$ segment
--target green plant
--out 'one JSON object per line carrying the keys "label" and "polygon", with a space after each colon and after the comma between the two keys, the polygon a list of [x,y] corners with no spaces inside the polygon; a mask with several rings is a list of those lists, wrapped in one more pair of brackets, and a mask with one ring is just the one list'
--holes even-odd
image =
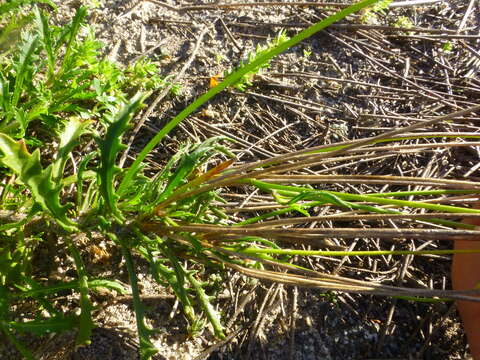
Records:
{"label": "green plant", "polygon": [[451,41],[447,41],[442,45],[442,49],[443,51],[448,53],[453,51],[453,45]]}
{"label": "green plant", "polygon": [[363,9],[361,12],[360,22],[368,24],[374,24],[378,23],[379,19],[379,15],[385,15],[392,0],[380,0],[371,6]]}
{"label": "green plant", "polygon": [[[170,286],[181,303],[193,335],[208,321],[219,339],[225,336],[222,320],[213,303],[213,290],[203,274],[213,269],[221,274],[227,267],[252,277],[298,285],[315,286],[323,289],[415,298],[430,296],[449,298],[472,298],[453,292],[395,287],[320,273],[293,263],[293,256],[361,256],[452,253],[452,250],[425,249],[421,251],[401,250],[349,251],[307,250],[280,247],[278,243],[294,240],[305,245],[320,237],[401,237],[445,238],[457,235],[469,236],[478,234],[470,225],[448,220],[451,215],[480,214],[478,210],[423,201],[435,196],[478,194],[480,189],[476,182],[398,177],[304,175],[293,172],[326,162],[365,158],[364,148],[373,153],[390,150],[388,144],[432,138],[479,138],[478,133],[409,133],[444,120],[452,120],[478,108],[461,111],[371,138],[322,146],[234,167],[234,157],[225,145],[227,138],[212,138],[201,144],[185,144],[154,177],[145,175],[146,157],[175,126],[228,86],[249,86],[252,76],[277,55],[336,21],[376,1],[364,0],[316,24],[293,37],[262,48],[221,82],[184,109],[156,134],[128,167],[119,168],[117,159],[124,149],[122,138],[148,95],[146,91],[166,85],[160,78],[146,85],[138,81],[141,74],[156,72],[147,61],[125,70],[99,57],[97,44],[90,29],[81,25],[87,12],[81,7],[71,23],[63,28],[50,27],[45,14],[35,8],[32,28],[22,36],[17,52],[10,51],[0,68],[3,99],[0,116],[0,161],[5,179],[2,191],[2,209],[8,213],[0,219],[0,330],[27,359],[33,356],[16,338],[16,333],[29,332],[40,334],[78,328],[77,345],[87,344],[93,327],[91,293],[103,287],[122,293],[128,291],[114,279],[95,279],[89,275],[80,237],[97,231],[122,253],[129,276],[142,358],[148,360],[156,351],[149,337],[155,332],[145,324],[145,312],[138,283],[136,262],[140,258],[147,260],[153,277],[160,284]],[[61,252],[71,257],[77,273],[77,280],[44,282],[36,277],[32,267],[32,255],[42,241],[62,246]],[[223,207],[222,193],[227,186],[249,186],[271,196],[273,208],[243,221],[231,217]],[[402,191],[361,194],[318,189],[315,184],[328,184],[334,181],[432,186],[436,189],[421,191]],[[300,228],[294,226],[325,220],[337,221],[382,220],[394,218],[414,223],[421,221],[421,227],[390,228]],[[79,293],[78,312],[64,312],[57,307],[54,299],[58,294],[73,291]],[[29,318],[15,319],[14,307],[22,301],[35,303],[39,311]],[[45,133],[40,140],[50,146],[29,150],[22,137],[38,135],[43,129]],[[347,211],[323,216],[310,216],[309,209],[321,206]],[[75,151],[89,153],[75,166],[67,166]],[[411,209],[428,209],[427,214],[410,214]],[[96,146],[94,151],[84,147],[92,138]]]}
{"label": "green plant", "polygon": [[394,27],[401,28],[406,28],[408,29],[413,27],[414,25],[410,19],[408,17],[404,16],[399,16],[395,21],[393,25]]}
{"label": "green plant", "polygon": [[306,60],[307,59],[312,55],[312,50],[310,47],[308,48],[303,49],[303,56]]}
{"label": "green plant", "polygon": [[[23,138],[30,123],[38,121],[55,131],[61,126],[62,120],[74,115],[82,118],[102,121],[113,109],[123,106],[128,98],[138,91],[145,91],[170,85],[158,76],[158,70],[155,64],[145,60],[140,61],[124,69],[100,55],[101,43],[95,39],[93,29],[85,24],[86,8],[80,7],[70,24],[63,27],[51,26],[45,13],[37,8],[33,11],[33,25],[24,25],[32,30],[24,31],[18,45],[9,47],[1,67],[0,87],[2,91],[0,106],[0,131],[18,138]],[[174,91],[178,91],[178,87],[173,87]]]}
{"label": "green plant", "polygon": [[[289,39],[284,30],[281,30],[274,39],[268,42],[264,45],[258,44],[255,51],[249,53],[246,60],[240,62],[240,64],[237,68],[225,73],[224,76],[226,77],[236,72],[241,68],[245,68],[245,65],[254,63],[256,60],[263,57],[274,49],[279,47],[279,45],[286,43]],[[236,89],[241,91],[245,91],[247,87],[253,86],[253,80],[255,75],[261,73],[262,69],[267,69],[270,65],[270,60],[265,60],[267,61],[260,62],[248,72],[242,75],[242,77],[230,85]]]}

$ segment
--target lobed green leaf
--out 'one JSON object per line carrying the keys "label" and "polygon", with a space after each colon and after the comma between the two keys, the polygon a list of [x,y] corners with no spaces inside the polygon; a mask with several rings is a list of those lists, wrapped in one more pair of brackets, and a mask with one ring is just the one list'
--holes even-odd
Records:
{"label": "lobed green leaf", "polygon": [[8,167],[18,175],[20,181],[30,189],[36,202],[46,211],[67,231],[74,231],[76,227],[75,223],[67,217],[67,211],[70,205],[60,205],[60,197],[61,183],[57,184],[52,181],[52,166],[50,165],[44,170],[40,162],[40,153],[38,149],[31,154],[28,151],[23,141],[16,142],[7,135],[0,133],[0,164]]}

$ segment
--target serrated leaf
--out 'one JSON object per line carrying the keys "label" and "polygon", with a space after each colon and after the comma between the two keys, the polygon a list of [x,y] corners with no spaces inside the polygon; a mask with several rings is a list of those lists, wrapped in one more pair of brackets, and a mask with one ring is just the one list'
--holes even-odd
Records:
{"label": "serrated leaf", "polygon": [[48,18],[45,15],[39,8],[35,6],[35,18],[40,38],[47,55],[48,70],[49,78],[53,77],[55,65],[55,59],[52,44],[52,39],[48,22]]}
{"label": "serrated leaf", "polygon": [[[11,293],[12,298],[24,298],[53,295],[63,291],[70,290],[79,290],[79,284],[78,280],[67,282],[62,282],[52,285],[44,286],[37,288],[24,290],[19,293]],[[101,287],[111,289],[116,291],[122,294],[128,294],[129,292],[124,286],[117,282],[112,280],[104,279],[95,279],[91,280],[88,280],[88,288],[95,289]]]}
{"label": "serrated leaf", "polygon": [[60,78],[65,71],[68,66],[66,65],[71,65],[71,60],[73,49],[74,41],[77,36],[79,30],[87,14],[87,10],[85,6],[80,6],[77,10],[75,15],[70,24],[68,32],[63,33],[61,38],[65,37],[63,36],[68,37],[64,56],[61,63],[60,68],[57,74],[57,78]]}
{"label": "serrated leaf", "polygon": [[223,326],[222,326],[219,313],[218,313],[210,302],[209,296],[205,292],[201,283],[195,279],[192,272],[186,272],[186,275],[189,281],[192,285],[197,295],[197,298],[210,323],[212,324],[214,330],[215,336],[221,339],[225,339],[225,335],[223,331]]}
{"label": "serrated leaf", "polygon": [[164,283],[162,279],[166,281],[171,287],[175,294],[182,304],[186,316],[192,326],[197,322],[194,309],[192,304],[192,300],[186,289],[185,274],[186,272],[178,260],[168,248],[169,247],[163,245],[161,239],[157,237],[155,242],[151,241],[148,237],[144,236],[139,230],[136,230],[137,236],[146,244],[152,245],[157,248],[170,260],[173,270],[162,264],[160,262],[152,253],[151,249],[141,247],[137,249],[148,261],[150,264],[151,272],[155,280],[160,284]]}
{"label": "serrated leaf", "polygon": [[115,193],[114,183],[116,174],[121,170],[116,165],[116,159],[120,151],[126,147],[120,142],[123,135],[128,128],[128,123],[132,117],[139,108],[145,99],[145,95],[141,93],[137,93],[114,117],[107,130],[104,139],[96,138],[97,142],[99,146],[101,155],[101,164],[97,171],[100,178],[100,192],[105,202],[108,211],[119,219],[123,218],[117,207],[116,201],[118,197]]}
{"label": "serrated leaf", "polygon": [[28,68],[31,64],[32,57],[36,48],[38,44],[38,37],[31,34],[28,34],[19,50],[20,54],[18,60],[15,64],[16,75],[13,94],[12,101],[11,105],[14,107],[17,106],[18,102],[23,90],[24,90],[23,85],[27,75]]}
{"label": "serrated leaf", "polygon": [[8,167],[18,175],[19,181],[28,187],[32,193],[35,201],[46,211],[67,231],[74,231],[76,227],[74,222],[69,219],[66,214],[69,206],[60,204],[60,195],[61,185],[55,184],[52,180],[52,165],[43,170],[40,160],[40,153],[38,149],[31,154],[27,150],[25,144],[22,140],[18,142],[15,141],[7,135],[0,133],[0,164]]}
{"label": "serrated leaf", "polygon": [[[130,250],[126,245],[122,243],[122,252],[124,256],[127,269],[132,290],[132,294],[133,306],[135,314],[140,346],[140,356],[141,360],[147,360],[157,353],[158,351],[150,340],[150,336],[155,332],[145,324],[145,318],[144,314],[145,310],[140,297],[140,293],[137,276],[135,272],[133,260]],[[117,238],[110,234],[112,239]]]}

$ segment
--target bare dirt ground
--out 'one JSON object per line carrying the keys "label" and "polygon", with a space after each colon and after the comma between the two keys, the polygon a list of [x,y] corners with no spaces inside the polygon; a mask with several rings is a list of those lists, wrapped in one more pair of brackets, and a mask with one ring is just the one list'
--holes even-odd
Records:
{"label": "bare dirt ground", "polygon": [[[197,142],[216,135],[227,135],[237,140],[232,146],[240,162],[264,158],[294,150],[377,134],[392,128],[410,125],[414,119],[426,119],[478,103],[480,98],[479,3],[472,0],[445,1],[401,4],[368,21],[357,15],[320,33],[276,58],[246,92],[228,91],[217,97],[202,111],[192,116],[176,129],[151,158],[152,164],[161,164],[186,140]],[[224,316],[228,338],[220,343],[208,329],[193,339],[187,337],[186,322],[172,294],[151,281],[146,264],[141,277],[149,324],[159,330],[153,341],[159,350],[158,359],[461,359],[468,358],[468,349],[453,303],[419,303],[405,300],[300,289],[251,280],[229,273],[217,282],[227,284],[225,290],[211,290],[218,294],[217,306]],[[105,53],[123,64],[145,56],[162,64],[163,75],[177,78],[183,89],[180,97],[164,96],[146,117],[144,111],[136,121],[146,120],[131,144],[132,154],[170,118],[208,88],[211,78],[236,65],[254,48],[284,29],[291,35],[331,13],[333,9],[322,6],[302,6],[285,0],[273,5],[260,2],[254,6],[219,8],[215,2],[163,0],[139,1],[101,1],[102,5],[90,12],[90,23],[95,25],[98,37],[105,43]],[[40,344],[33,342],[40,359],[137,359],[135,319],[129,297],[106,296],[97,298],[96,328],[91,346],[73,351],[74,334],[55,335]],[[390,256],[376,259],[313,259],[310,266],[316,270],[413,287],[450,288],[448,256],[395,258]],[[479,148],[450,149],[377,159],[315,169],[317,173],[403,175],[478,179]],[[120,254],[113,253],[108,264],[91,264],[90,271],[105,275],[122,272]],[[473,115],[457,127],[446,123],[435,127],[440,131],[478,131]],[[62,1],[58,16],[59,22],[69,19],[81,1]],[[373,249],[379,246],[376,239],[357,239],[348,247]],[[235,207],[242,203],[245,194],[232,192],[230,206]],[[415,28],[407,30],[398,27],[404,16]],[[351,186],[350,191],[376,191],[382,188]],[[18,356],[11,352],[4,359],[14,359]]]}

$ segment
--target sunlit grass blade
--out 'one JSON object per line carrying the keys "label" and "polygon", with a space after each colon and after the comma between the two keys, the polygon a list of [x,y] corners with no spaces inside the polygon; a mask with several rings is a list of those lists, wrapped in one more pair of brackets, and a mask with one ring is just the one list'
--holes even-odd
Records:
{"label": "sunlit grass blade", "polygon": [[224,247],[225,249],[253,255],[261,254],[278,255],[301,256],[319,256],[334,257],[357,256],[373,256],[390,255],[394,256],[415,255],[446,255],[457,254],[480,253],[480,244],[478,250],[386,250],[364,251],[340,251],[328,250],[329,251],[316,250],[280,249],[262,248],[253,247],[237,249],[235,248]]}
{"label": "sunlit grass blade", "polygon": [[268,192],[274,190],[286,196],[295,196],[301,193],[306,193],[303,199],[312,200],[318,200],[315,196],[325,196],[327,193],[340,199],[346,201],[363,201],[377,204],[388,205],[393,205],[401,207],[405,206],[413,208],[420,208],[443,212],[451,212],[480,213],[480,210],[454,206],[448,205],[434,204],[418,201],[413,201],[394,199],[388,199],[367,194],[363,195],[332,191],[313,190],[310,188],[296,186],[280,185],[252,179],[249,179],[244,181]]}
{"label": "sunlit grass blade", "polygon": [[128,185],[138,171],[142,162],[144,161],[146,157],[170,131],[193,112],[198,109],[209,100],[229,86],[233,85],[237,82],[245,75],[268,61],[275,56],[281,53],[332,24],[378,1],[379,0],[363,0],[330,16],[306,29],[290,39],[280,44],[276,47],[258,57],[253,61],[246,64],[227,77],[219,84],[211,89],[206,93],[202,95],[178,114],[155,135],[139,154],[125,175],[119,187],[118,191],[120,195],[126,191]]}
{"label": "sunlit grass blade", "polygon": [[[232,185],[250,180],[244,180],[248,178],[259,179],[267,179],[276,177],[288,179],[287,176],[280,176],[275,174],[283,173],[294,170],[307,168],[312,165],[317,165],[322,163],[322,161],[330,157],[330,153],[342,150],[349,146],[354,146],[353,150],[355,150],[357,145],[365,144],[374,143],[383,141],[383,138],[378,139],[370,138],[370,141],[360,140],[350,141],[334,145],[327,145],[278,156],[270,159],[263,160],[233,168],[229,171],[216,177],[205,184],[195,189],[184,192],[175,197],[175,201],[190,197],[203,192],[209,191],[216,188]],[[438,179],[431,179],[429,184],[426,179],[407,177],[404,182],[403,178],[396,177],[397,181],[403,183],[412,181],[427,185],[440,185],[455,188],[474,189],[478,187],[478,183],[462,180]],[[381,182],[391,184],[394,178],[369,176],[360,176],[364,181]],[[355,176],[344,176],[342,181],[349,182],[350,178],[355,180]],[[409,135],[405,137],[400,136],[394,140],[410,139],[414,135]],[[321,175],[317,179],[328,179],[329,175]],[[335,176],[330,176],[331,180],[330,182],[334,181]],[[439,120],[449,117],[445,116],[436,119]],[[423,135],[419,134],[414,138],[419,138]],[[371,150],[376,151],[373,147]],[[340,180],[343,178],[338,176]]]}
{"label": "sunlit grass blade", "polygon": [[60,332],[67,331],[73,329],[77,326],[78,318],[75,316],[71,316],[67,317],[53,318],[34,320],[25,322],[19,322],[13,321],[8,323],[9,327],[18,331],[23,332],[27,332],[32,333],[38,335],[43,335],[48,334],[54,332]]}
{"label": "sunlit grass blade", "polygon": [[274,229],[258,227],[240,227],[198,224],[192,224],[177,226],[167,226],[160,223],[156,223],[150,222],[146,228],[150,231],[162,236],[182,232],[190,232],[208,234],[209,236],[216,235],[225,241],[233,240],[246,236],[258,236],[271,239],[278,239],[295,237],[299,239],[305,239],[304,243],[308,245],[309,239],[328,238],[345,238],[350,239],[358,237],[387,239],[400,238],[416,238],[426,240],[451,240],[457,237],[463,237],[466,239],[473,239],[479,236],[479,232],[476,230],[460,229],[462,230],[452,229],[398,228],[346,228],[342,227],[328,228],[274,228]]}
{"label": "sunlit grass blade", "polygon": [[[351,153],[371,151],[380,151],[396,149],[402,150],[414,145],[409,145],[403,146],[399,145],[386,148],[382,147],[376,148],[377,147],[361,148],[367,146],[387,142],[428,138],[454,137],[467,138],[472,137],[477,138],[479,134],[473,133],[455,133],[455,135],[444,133],[427,133],[423,132],[417,133],[408,133],[416,128],[425,122],[381,134],[375,137],[365,138],[324,145],[288,153],[246,164],[238,167],[228,174],[220,177],[214,180],[217,183],[230,183],[235,180],[238,180],[244,177],[248,177],[247,172],[255,171],[255,177],[258,178],[266,177],[271,174],[283,173],[289,171],[306,168],[313,165],[317,165],[324,160],[346,153]],[[468,109],[438,117],[428,121],[433,124],[442,121],[446,121],[478,110],[480,106],[476,106]],[[414,148],[431,147],[432,144],[417,144]],[[443,144],[434,144],[438,148]],[[459,146],[464,144],[459,142]]]}
{"label": "sunlit grass blade", "polygon": [[[480,193],[480,184],[474,181],[450,179],[445,179],[421,177],[381,175],[343,175],[339,174],[333,175],[310,175],[304,174],[300,175],[292,174],[279,175],[275,174],[267,174],[269,175],[256,176],[255,179],[264,179],[270,183],[285,184],[291,183],[298,184],[343,184],[347,183],[352,184],[377,184],[423,186],[437,186],[454,188],[457,193],[464,191],[464,193]],[[412,191],[411,195],[416,194]]]}

